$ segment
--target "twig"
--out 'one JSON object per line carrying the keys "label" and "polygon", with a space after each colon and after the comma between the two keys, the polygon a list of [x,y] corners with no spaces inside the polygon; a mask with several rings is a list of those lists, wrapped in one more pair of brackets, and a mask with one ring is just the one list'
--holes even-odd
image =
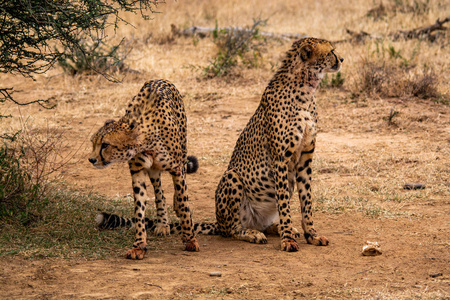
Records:
{"label": "twig", "polygon": [[369,271],[370,271],[370,269],[366,269],[366,270],[361,271],[354,274],[355,275],[361,274],[366,272]]}
{"label": "twig", "polygon": [[153,286],[160,288],[161,290],[165,290],[159,285],[158,285],[150,283],[145,283],[146,285]]}
{"label": "twig", "polygon": [[378,35],[376,35],[370,34],[364,31],[356,32],[349,29],[346,29],[346,32],[351,36],[350,38],[336,41],[333,41],[334,44],[342,43],[347,42],[353,42],[362,43],[369,39],[369,40],[376,39],[381,39],[382,37]]}

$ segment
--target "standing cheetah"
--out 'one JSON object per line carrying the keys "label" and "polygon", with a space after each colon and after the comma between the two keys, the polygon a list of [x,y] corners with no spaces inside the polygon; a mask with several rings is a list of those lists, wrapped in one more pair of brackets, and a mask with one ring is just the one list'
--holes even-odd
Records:
{"label": "standing cheetah", "polygon": [[[104,168],[117,161],[128,161],[131,175],[135,202],[135,214],[134,219],[136,232],[133,247],[127,252],[126,257],[132,259],[143,259],[146,252],[146,230],[144,222],[146,205],[148,200],[145,181],[148,176],[154,189],[157,212],[157,219],[154,231],[159,235],[167,235],[170,231],[168,222],[165,198],[161,186],[161,172],[166,171],[172,175],[174,187],[174,209],[181,222],[182,239],[187,251],[199,251],[199,246],[194,234],[188,200],[185,177],[186,173],[195,172],[197,168],[195,157],[187,157],[186,142],[186,117],[181,95],[174,85],[166,80],[154,80],[146,83],[128,105],[125,115],[119,121],[108,121],[92,137],[93,151],[88,160],[97,168]],[[97,215],[97,222],[101,222],[101,215]]]}
{"label": "standing cheetah", "polygon": [[[311,201],[311,164],[315,148],[317,116],[314,94],[325,73],[339,72],[343,61],[331,43],[325,40],[313,38],[305,38],[295,42],[287,53],[281,66],[271,80],[265,90],[258,108],[238,138],[231,160],[217,188],[215,198],[217,223],[195,225],[195,233],[216,234],[256,243],[268,243],[263,231],[276,232],[281,236],[281,249],[285,251],[299,251],[297,240],[299,233],[293,226],[291,215],[290,201],[296,186],[300,198],[303,230],[307,242],[316,245],[328,245],[328,239],[317,234],[313,224]],[[108,214],[104,214],[102,226],[109,227],[120,225],[131,224],[131,220]],[[173,226],[173,232],[180,230],[179,226]],[[148,226],[154,226],[151,220]]]}

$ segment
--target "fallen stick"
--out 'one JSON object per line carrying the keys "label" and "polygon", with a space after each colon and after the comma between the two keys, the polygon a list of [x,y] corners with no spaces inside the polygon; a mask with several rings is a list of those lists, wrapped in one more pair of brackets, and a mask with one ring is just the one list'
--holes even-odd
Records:
{"label": "fallen stick", "polygon": [[[437,19],[435,24],[429,26],[416,28],[411,30],[401,30],[388,34],[387,37],[391,37],[394,41],[402,38],[406,40],[411,39],[416,39],[425,37],[431,41],[432,41],[437,37],[431,33],[440,30],[446,30],[447,28],[443,26],[445,23],[450,22],[450,16],[442,20]],[[335,41],[332,43],[355,42],[364,42],[369,39],[369,40],[378,39],[382,39],[382,36],[378,35],[371,34],[363,31],[357,32],[346,29],[346,31],[351,37],[347,39]]]}
{"label": "fallen stick", "polygon": [[[249,28],[235,27],[222,27],[218,28],[208,27],[194,26],[187,28],[183,30],[178,29],[173,23],[171,26],[172,33],[175,35],[189,37],[196,36],[200,38],[205,38],[212,34],[216,30],[229,32],[238,31],[246,32],[250,32],[253,30]],[[287,40],[298,39],[308,37],[307,35],[298,33],[280,33],[262,32],[258,32],[261,36],[270,38]]]}
{"label": "fallen stick", "polygon": [[436,20],[435,24],[426,27],[420,28],[418,28],[407,31],[400,30],[395,33],[391,34],[394,40],[401,39],[399,38],[409,39],[420,38],[426,36],[429,40],[432,36],[431,37],[431,33],[438,30],[446,30],[447,28],[443,26],[446,23],[450,21],[450,16],[440,21],[439,18]]}
{"label": "fallen stick", "polygon": [[[421,38],[426,37],[430,40],[434,40],[435,36],[432,35],[433,32],[440,30],[446,30],[447,28],[443,26],[445,23],[450,22],[450,16],[442,20],[438,18],[434,24],[429,26],[416,28],[411,30],[400,30],[396,32],[386,35],[394,40],[397,40],[401,38],[408,39]],[[253,29],[238,27],[222,27],[218,28],[195,26],[190,27],[183,30],[179,29],[173,24],[171,24],[172,33],[176,36],[182,36],[189,37],[196,36],[200,38],[205,38],[211,35],[215,31],[217,30],[230,32],[235,31],[249,32]],[[333,41],[333,43],[354,42],[364,42],[369,39],[370,40],[376,39],[378,40],[383,38],[382,36],[368,33],[364,31],[356,32],[346,28],[346,32],[352,37],[343,40]],[[297,33],[283,33],[259,32],[260,35],[264,37],[276,39],[289,40],[298,39],[308,37],[308,35]]]}

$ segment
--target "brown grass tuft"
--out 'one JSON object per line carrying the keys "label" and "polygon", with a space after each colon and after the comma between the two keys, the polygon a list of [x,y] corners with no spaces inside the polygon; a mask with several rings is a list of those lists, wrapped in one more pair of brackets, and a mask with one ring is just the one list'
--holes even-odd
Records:
{"label": "brown grass tuft", "polygon": [[414,67],[401,66],[392,60],[380,59],[366,59],[362,61],[353,91],[356,95],[362,93],[372,97],[389,97],[410,98],[415,97],[423,99],[428,99],[437,100],[447,97],[438,91],[439,81],[438,77],[433,69],[421,69]]}

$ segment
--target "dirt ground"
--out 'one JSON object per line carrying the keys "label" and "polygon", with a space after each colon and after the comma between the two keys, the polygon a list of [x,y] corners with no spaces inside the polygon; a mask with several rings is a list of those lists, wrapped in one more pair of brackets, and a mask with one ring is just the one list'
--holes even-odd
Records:
{"label": "dirt ground", "polygon": [[[268,245],[256,245],[214,237],[200,237],[201,251],[197,253],[182,252],[178,238],[165,239],[165,243],[156,248],[150,244],[150,255],[142,261],[127,260],[122,257],[115,257],[107,260],[91,261],[45,260],[33,261],[11,258],[1,258],[2,280],[2,298],[43,298],[50,299],[73,298],[150,298],[157,299],[202,298],[253,299],[338,298],[413,298],[417,297],[446,299],[449,295],[449,267],[448,246],[435,244],[445,234],[435,223],[435,213],[427,209],[431,215],[421,222],[409,220],[391,220],[387,222],[366,219],[356,216],[339,217],[316,213],[316,220],[321,232],[331,239],[331,246],[318,248],[302,243],[300,253],[286,253],[279,250],[278,237],[270,237]],[[377,240],[382,244],[383,255],[375,257],[365,257],[360,254],[362,244],[366,239]],[[221,272],[221,277],[211,277],[210,272]],[[429,277],[440,273],[444,275],[435,278]]]}
{"label": "dirt ground", "polygon": [[[200,252],[193,253],[182,251],[181,239],[177,236],[150,238],[148,255],[141,261],[126,260],[123,255],[102,260],[82,259],[28,259],[18,256],[0,256],[0,299],[64,299],[68,298],[109,299],[179,299],[189,298],[260,299],[344,299],[348,298],[405,299],[450,299],[450,106],[429,100],[365,97],[355,98],[345,84],[342,89],[321,89],[318,93],[319,132],[313,167],[313,200],[315,229],[331,241],[328,247],[315,247],[300,239],[300,252],[288,253],[281,251],[279,237],[269,236],[267,245],[257,245],[216,236],[199,236]],[[35,128],[58,127],[67,139],[67,153],[77,149],[72,160],[78,162],[64,169],[60,174],[64,181],[83,191],[94,191],[112,198],[127,198],[132,191],[130,178],[126,164],[118,164],[104,170],[95,170],[87,160],[90,151],[89,136],[108,119],[120,117],[127,102],[147,80],[161,77],[171,80],[183,94],[188,118],[188,153],[199,158],[200,170],[186,179],[194,220],[214,220],[214,194],[217,183],[225,170],[238,136],[258,105],[260,96],[273,73],[268,63],[260,69],[242,70],[239,77],[228,79],[201,80],[186,65],[202,63],[215,52],[211,42],[182,39],[168,43],[161,42],[161,33],[146,37],[141,29],[135,38],[134,51],[130,61],[131,67],[141,72],[126,74],[122,84],[113,84],[98,76],[71,77],[54,70],[31,81],[18,76],[0,75],[0,80],[21,91],[22,100],[55,97],[59,106],[49,112],[36,107],[11,107],[6,110],[21,116]],[[295,1],[290,1],[274,15],[268,31],[295,32],[299,25],[312,35],[342,39],[345,31],[334,29],[329,31],[308,21],[307,13],[288,8],[296,6]],[[329,7],[330,19],[357,30],[368,26],[354,15],[363,16],[370,7],[367,1],[353,1],[352,14],[342,16],[342,20],[334,15],[346,9]],[[367,45],[339,44],[338,50],[346,60],[342,70],[350,84],[355,64],[366,51]],[[168,30],[172,21],[181,26],[187,17],[194,25],[203,25],[201,16],[184,14],[174,7],[171,21],[151,22]],[[422,46],[420,60],[448,57],[448,48]],[[272,44],[265,54],[266,61],[277,62],[290,43]],[[376,241],[381,245],[382,255],[372,257],[360,255],[365,241]],[[299,204],[295,195],[291,202],[293,222],[300,227]],[[165,175],[162,180],[166,198],[172,199],[171,177]],[[327,1],[309,1],[310,9],[327,9]],[[424,190],[404,190],[405,183],[425,184]],[[448,93],[448,61],[441,64],[446,89]],[[244,14],[235,0],[236,7],[227,7],[229,16]],[[2,128],[18,128],[9,118],[2,121]],[[306,14],[301,26],[295,22],[299,13]],[[210,12],[202,1],[198,11]],[[230,25],[242,24],[230,17]],[[428,20],[434,21],[438,15],[431,15]],[[160,18],[168,18],[169,13],[163,13]],[[94,222],[96,212],[92,212],[92,227]],[[134,235],[130,230],[130,247]],[[139,44],[145,38],[150,44]],[[220,276],[210,276],[214,272],[220,272]],[[246,5],[245,9],[253,12],[252,7]]]}
{"label": "dirt ground", "polygon": [[[165,298],[169,299],[192,298],[267,299],[319,298],[446,298],[450,296],[449,283],[450,260],[449,251],[449,202],[447,190],[407,200],[380,209],[388,213],[371,217],[366,208],[339,212],[339,208],[318,209],[315,214],[316,229],[332,241],[328,247],[309,246],[302,239],[300,253],[288,253],[280,251],[279,238],[270,235],[268,245],[257,245],[216,236],[199,236],[201,251],[197,253],[184,252],[179,237],[158,238],[156,243],[149,242],[149,253],[143,261],[133,261],[120,257],[94,261],[54,259],[28,260],[12,257],[2,257],[0,261],[2,298]],[[394,133],[381,121],[370,122],[371,111],[382,107],[387,111],[392,104],[382,100],[363,108],[329,99],[342,97],[343,92],[320,93],[321,131],[318,136],[317,159],[313,182],[314,191],[321,196],[321,190],[338,185],[350,200],[358,196],[360,189],[353,190],[352,184],[375,189],[383,184],[376,181],[380,174],[354,175],[352,169],[358,174],[359,153],[369,153],[369,164],[386,158],[384,153],[398,162],[386,166],[386,173],[394,172],[400,179],[395,185],[399,194],[414,194],[416,191],[405,191],[400,188],[409,175],[418,177],[416,173],[398,175],[409,171],[408,164],[430,165],[429,171],[435,177],[436,160],[445,159],[445,170],[441,175],[448,179],[448,147],[449,119],[448,108],[428,103],[400,104],[408,121],[410,112],[426,111],[425,130],[414,130],[412,124],[409,131]],[[188,108],[190,135],[190,153],[199,156],[201,166],[199,171],[188,178],[191,201],[195,219],[212,220],[214,216],[214,191],[239,132],[258,104],[257,96],[249,98],[216,98],[203,101],[199,108]],[[111,196],[124,196],[130,192],[130,179],[124,163],[105,170],[94,170],[84,158],[77,166],[67,170],[65,180],[81,187],[93,187],[96,191]],[[366,240],[379,242],[383,252],[382,256],[368,257],[360,255]],[[70,133],[73,138],[84,136],[98,120],[87,117]],[[297,201],[293,201],[294,223],[300,223]],[[171,194],[170,178],[165,177],[165,189],[168,200]],[[358,117],[365,119],[358,127],[350,125]],[[220,277],[211,277],[210,272],[220,272]],[[87,145],[83,151],[85,157],[90,149]],[[376,203],[376,196],[368,199]],[[364,126],[374,126],[371,131]],[[343,119],[339,126],[332,126]],[[133,237],[130,231],[130,246]],[[447,140],[441,140],[446,133]]]}

